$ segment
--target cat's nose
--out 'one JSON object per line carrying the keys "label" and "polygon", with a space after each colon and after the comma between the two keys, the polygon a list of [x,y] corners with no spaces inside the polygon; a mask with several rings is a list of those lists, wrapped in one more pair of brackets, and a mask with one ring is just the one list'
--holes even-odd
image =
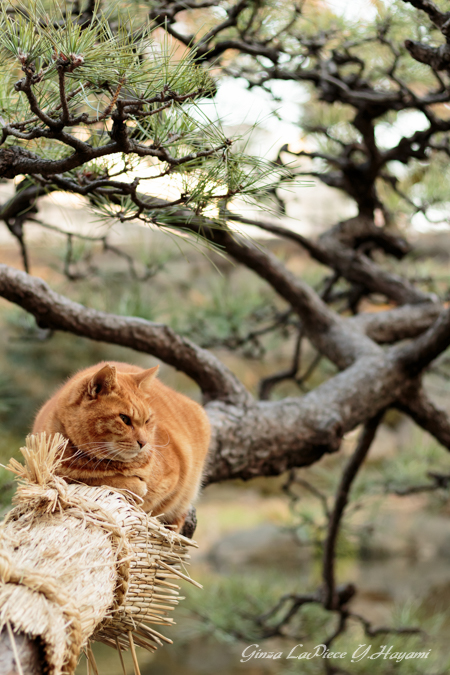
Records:
{"label": "cat's nose", "polygon": [[141,450],[144,447],[145,443],[145,442],[141,440],[137,440],[137,442]]}

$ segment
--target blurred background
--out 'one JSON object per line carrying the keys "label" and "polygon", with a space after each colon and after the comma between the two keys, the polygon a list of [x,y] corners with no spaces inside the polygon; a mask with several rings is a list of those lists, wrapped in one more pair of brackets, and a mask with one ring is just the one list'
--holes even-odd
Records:
{"label": "blurred background", "polygon": [[[247,635],[264,648],[289,652],[290,641],[260,641],[253,618],[266,611],[286,592],[304,592],[320,584],[321,539],[326,521],[324,508],[330,503],[346,458],[353,451],[358,431],[345,438],[342,451],[292,475],[206,487],[197,505],[198,525],[195,536],[200,548],[193,553],[190,575],[205,586],[202,591],[183,583],[187,599],[177,608],[176,627],[165,630],[176,644],[160,648],[154,656],[140,653],[142,673],[196,675],[217,672],[223,675],[298,672],[298,662],[283,660],[251,660],[239,663]],[[450,457],[430,438],[399,413],[388,413],[353,491],[338,550],[338,579],[355,583],[359,590],[350,607],[377,625],[418,625],[426,631],[426,638],[385,636],[371,640],[375,644],[400,644],[399,649],[430,649],[440,665],[445,654],[449,619],[450,507],[446,490],[406,495],[391,494],[422,482],[428,470],[450,471]],[[30,229],[27,236],[32,242],[32,273],[38,273],[57,291],[65,292],[71,283],[71,297],[98,309],[162,321],[214,351],[256,395],[259,379],[289,366],[295,336],[289,326],[251,341],[244,338],[258,326],[267,325],[283,309],[274,293],[255,276],[213,252],[197,252],[190,243],[133,226],[114,226],[110,241],[153,270],[154,275],[145,283],[129,281],[128,261],[94,243],[76,242],[72,269],[81,275],[93,266],[99,273],[70,283],[61,271],[61,246],[57,234]],[[39,329],[25,312],[1,300],[0,309],[2,326],[0,395],[1,463],[17,456],[38,408],[73,371],[105,359],[123,360],[149,368],[157,362],[150,357],[126,349]],[[48,197],[41,216],[45,222],[101,235],[102,227],[76,200]],[[266,238],[260,242],[286,261],[287,267],[314,285],[324,272],[304,254],[281,240]],[[411,263],[411,273],[421,270],[420,251],[437,251],[430,263],[448,280],[449,250],[442,246],[442,234],[430,232],[416,236],[417,259]],[[302,613],[301,630],[306,647],[321,643],[334,623],[322,609],[312,606]],[[199,392],[191,380],[163,364],[160,377],[166,383],[199,401]],[[450,386],[437,374],[428,374],[428,386],[438,403],[450,409]],[[100,672],[121,673],[120,664],[114,651],[100,645],[95,646]],[[0,261],[20,267],[20,257],[15,243],[3,230]],[[3,514],[8,509],[14,490],[11,474],[1,468]],[[367,640],[356,627],[335,645],[337,650],[352,649]],[[324,361],[305,385],[305,392],[330,376],[334,366]],[[411,661],[398,664],[399,672],[441,672],[427,670],[429,662]],[[276,386],[273,398],[302,394],[291,381]],[[313,185],[294,198],[307,207],[323,189]],[[354,663],[354,672],[377,673],[385,661]],[[302,672],[322,672],[323,664],[317,659],[302,663]],[[341,207],[330,194],[321,202],[332,212]]]}
{"label": "blurred background", "polygon": [[[320,583],[321,540],[329,507],[346,459],[355,447],[357,430],[346,437],[341,451],[291,475],[207,486],[198,503],[197,549],[193,554],[189,574],[205,586],[202,591],[184,584],[185,599],[176,610],[177,626],[165,632],[176,644],[158,649],[156,655],[139,654],[142,675],[207,675],[324,672],[320,658],[305,662],[263,659],[240,662],[242,649],[253,642],[266,651],[288,651],[296,642],[259,639],[255,618],[271,608],[285,592],[308,592]],[[47,226],[27,225],[26,237],[31,255],[31,273],[42,277],[54,289],[96,309],[163,322],[217,354],[255,396],[261,379],[290,366],[296,336],[290,316],[274,330],[269,329],[286,308],[264,282],[214,251],[193,246],[191,242],[132,224],[108,224],[95,218],[79,197],[58,193],[40,200],[39,219]],[[407,625],[421,627],[423,634],[411,636],[379,635],[369,640],[357,625],[336,641],[335,650],[352,652],[361,643],[394,645],[394,651],[432,651],[428,660],[393,663],[380,660],[352,664],[352,673],[448,673],[448,644],[450,589],[450,506],[447,490],[411,492],[409,487],[423,483],[428,471],[450,472],[450,457],[432,440],[398,412],[389,412],[381,426],[364,468],[356,482],[338,545],[338,579],[355,583],[359,589],[350,608],[378,626]],[[157,363],[153,358],[126,349],[37,328],[33,319],[20,309],[0,299],[0,321],[3,333],[0,348],[0,463],[16,457],[39,407],[74,371],[103,360],[122,360],[149,368]],[[218,110],[229,135],[251,133],[248,151],[274,159],[284,142],[299,148],[308,147],[298,123],[310,100],[307,89],[292,83],[277,83],[276,102],[257,89],[248,91],[243,80],[222,77],[214,103],[206,103],[212,118]],[[304,234],[317,236],[338,220],[356,214],[355,205],[343,194],[314,180],[283,193],[286,209],[279,221]],[[431,224],[417,213],[407,233],[415,251],[401,267],[409,278],[430,279],[430,290],[450,285],[448,222]],[[244,225],[239,229],[273,251],[293,271],[314,287],[322,281],[326,271],[298,247]],[[312,604],[291,628],[307,649],[323,641],[333,628],[333,616]],[[274,387],[271,398],[301,395],[329,377],[335,367],[324,359],[300,387],[288,380]],[[441,406],[450,411],[449,361],[445,357],[427,376],[428,391]],[[337,15],[354,22],[375,11],[377,2],[326,2]],[[201,399],[195,383],[162,363],[161,380],[197,400]],[[0,262],[23,268],[16,240],[5,228],[0,229]],[[101,645],[94,647],[100,671],[115,675],[122,671],[116,653]],[[0,467],[2,513],[8,511],[15,488],[10,473]],[[250,218],[257,212],[247,205],[237,203],[234,210]],[[0,184],[0,202],[12,195],[12,184]],[[51,228],[81,235],[69,240]],[[306,353],[305,370],[315,361],[314,352]],[[400,129],[393,124],[383,132],[398,135]],[[404,117],[398,124],[414,125],[417,120]],[[397,261],[385,262],[395,272]],[[108,248],[101,240],[108,234]]]}

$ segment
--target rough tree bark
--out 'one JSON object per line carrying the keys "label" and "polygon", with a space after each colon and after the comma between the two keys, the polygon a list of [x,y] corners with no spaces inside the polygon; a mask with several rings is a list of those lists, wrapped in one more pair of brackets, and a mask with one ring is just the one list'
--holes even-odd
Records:
{"label": "rough tree bark", "polygon": [[[64,87],[60,85],[60,103],[52,110],[41,110],[32,91],[37,77],[28,64],[15,88],[27,98],[34,118],[4,125],[0,146],[0,177],[10,179],[27,173],[13,197],[0,207],[0,218],[19,242],[26,272],[30,261],[24,237],[24,224],[35,219],[41,197],[57,190],[79,195],[96,204],[104,200],[117,207],[121,222],[135,218],[146,224],[161,224],[155,214],[170,211],[170,228],[203,237],[227,256],[261,278],[286,306],[284,314],[294,317],[297,336],[292,366],[266,378],[260,401],[253,397],[236,376],[212,353],[163,324],[93,310],[53,291],[44,281],[6,265],[0,265],[0,296],[29,312],[41,327],[131,348],[156,357],[191,377],[200,387],[213,431],[205,483],[275,475],[319,461],[325,454],[338,451],[345,434],[362,425],[361,438],[342,475],[333,508],[329,513],[322,570],[323,587],[304,595],[288,593],[261,619],[262,637],[281,636],[292,617],[305,603],[318,603],[338,616],[337,630],[324,642],[328,646],[342,633],[349,619],[358,620],[368,636],[392,633],[389,627],[372,628],[369,621],[349,611],[348,603],[355,593],[354,584],[336,585],[335,546],[352,485],[366,457],[385,410],[398,408],[450,450],[450,417],[429,399],[423,376],[432,362],[450,346],[450,314],[447,289],[438,294],[384,263],[390,256],[402,261],[413,249],[394,227],[397,213],[389,211],[383,189],[408,205],[409,215],[426,214],[434,200],[414,199],[402,191],[393,163],[408,166],[450,156],[450,120],[438,104],[450,104],[450,13],[441,11],[431,0],[403,0],[418,10],[422,10],[442,33],[446,43],[436,47],[406,39],[403,45],[392,31],[389,15],[377,24],[370,35],[342,38],[321,28],[300,30],[296,24],[305,6],[287,6],[284,26],[281,9],[276,32],[268,32],[264,4],[240,0],[222,5],[220,0],[153,2],[148,17],[182,44],[191,46],[200,61],[223,65],[227,72],[267,91],[279,80],[313,87],[312,103],[342,107],[348,112],[344,135],[330,125],[306,121],[303,130],[322,141],[314,149],[297,151],[284,144],[275,162],[294,177],[312,177],[352,198],[358,216],[336,223],[315,240],[264,219],[251,219],[230,211],[228,201],[235,193],[225,195],[218,222],[204,217],[184,193],[173,203],[138,191],[139,180],[121,181],[117,176],[81,170],[91,160],[120,152],[127,156],[150,156],[162,163],[164,176],[202,156],[223,152],[230,142],[179,157],[169,149],[178,136],[169,135],[167,145],[137,140],[135,122],[156,112],[145,105],[172,105],[185,99],[167,87],[151,100],[123,98],[122,85],[106,91],[110,102],[99,116],[111,120],[107,144],[99,146],[80,140],[76,127],[95,124],[96,120],[69,108]],[[332,272],[319,291],[288,270],[282,260],[260,244],[235,234],[233,223],[249,224],[289,242]],[[333,364],[336,372],[320,385],[298,397],[270,400],[271,386],[286,379],[297,381],[301,351],[305,338],[316,353]],[[425,127],[410,133],[403,130],[388,148],[380,145],[376,126],[390,115],[420,111]],[[209,31],[199,36],[184,33],[180,13],[220,7]],[[32,139],[57,141],[67,153],[49,160],[24,146]],[[429,68],[430,80],[417,86],[406,77],[408,53]],[[357,49],[368,44],[383,49],[384,58],[374,63]],[[361,313],[361,300],[382,301],[390,307],[379,312]],[[416,489],[422,491],[448,485],[448,475],[430,474],[434,482]],[[285,205],[277,189],[284,186],[282,177],[270,192],[283,213]],[[6,671],[14,667],[4,634]],[[68,61],[58,65],[62,85]],[[93,12],[86,10],[81,19],[89,24]],[[131,204],[132,214],[121,211],[124,202]],[[397,633],[418,632],[413,628],[398,628]],[[344,291],[336,290],[337,281],[345,281]],[[74,235],[60,230],[71,244]],[[274,624],[273,617],[282,609],[281,617]]]}
{"label": "rough tree bark", "polygon": [[[242,26],[243,17],[249,5],[243,0],[226,9],[227,18],[198,39],[183,35],[175,25],[178,13],[200,4],[165,2],[151,10],[150,19],[166,18],[165,29],[183,43],[193,45],[198,56],[205,60],[217,58],[231,48],[266,60],[255,62],[253,70],[237,61],[235,74],[245,77],[251,87],[279,80],[311,83],[322,102],[346,104],[354,115],[348,124],[360,140],[337,140],[326,126],[311,127],[311,131],[335,143],[335,154],[317,150],[296,152],[283,145],[276,161],[282,166],[285,157],[325,162],[328,170],[290,169],[297,176],[309,175],[345,192],[355,201],[359,216],[336,224],[315,241],[266,221],[253,221],[225,210],[220,225],[187,207],[187,195],[172,203],[137,192],[138,182],[117,181],[107,174],[76,176],[68,171],[104,154],[119,152],[140,157],[149,156],[166,163],[168,172],[201,156],[200,152],[176,158],[167,148],[137,142],[134,127],[127,126],[130,116],[154,114],[142,106],[185,100],[177,92],[166,90],[153,99],[123,99],[120,86],[101,115],[112,119],[110,142],[98,148],[80,140],[71,130],[96,121],[68,110],[63,86],[60,92],[61,102],[52,114],[40,108],[34,95],[35,77],[29,64],[24,67],[25,76],[17,84],[35,116],[28,121],[5,126],[2,140],[49,138],[67,146],[72,154],[62,159],[47,160],[23,146],[11,145],[0,149],[0,175],[7,178],[28,172],[31,179],[0,209],[0,216],[12,231],[23,233],[24,218],[33,218],[41,195],[60,189],[95,200],[106,199],[118,206],[126,197],[136,208],[134,216],[147,222],[148,214],[170,208],[170,228],[198,234],[265,281],[296,317],[301,333],[321,356],[331,361],[339,372],[304,396],[276,401],[254,399],[239,380],[216,356],[162,324],[94,311],[52,291],[45,282],[5,265],[0,266],[0,295],[31,313],[41,327],[64,331],[91,339],[127,346],[155,356],[192,377],[200,387],[213,428],[210,461],[205,482],[277,474],[296,466],[305,466],[338,449],[344,435],[388,407],[399,407],[448,448],[448,417],[429,402],[420,378],[426,369],[450,344],[449,313],[442,300],[407,278],[386,269],[375,254],[403,258],[412,247],[387,226],[392,217],[382,202],[378,186],[381,180],[398,192],[398,181],[389,168],[393,161],[404,163],[426,159],[428,151],[446,153],[448,146],[434,142],[450,130],[450,120],[437,116],[436,104],[450,102],[450,92],[431,65],[431,85],[413,94],[397,72],[400,52],[389,36],[389,23],[372,38],[393,56],[384,73],[391,86],[375,85],[363,76],[364,61],[352,50],[358,43],[329,51],[325,33],[307,37],[297,34],[294,21],[302,11],[295,9],[283,32],[292,40],[287,48],[279,34],[269,39],[258,36],[258,8]],[[235,233],[226,224],[232,222],[249,223],[290,241],[333,272],[332,282],[322,295],[293,273],[273,253]],[[425,129],[403,136],[389,148],[378,147],[375,131],[379,119],[388,112],[422,110],[428,123]],[[346,279],[348,308],[356,316],[343,316],[333,309],[333,282]],[[360,299],[382,296],[393,308],[376,314],[358,314]],[[412,4],[426,12],[446,36],[446,17],[431,2],[415,0]],[[386,227],[375,226],[375,209],[383,211]],[[221,146],[203,151],[208,155],[225,150]],[[64,82],[65,62],[60,65],[60,84]],[[355,65],[356,71],[349,76],[347,64]],[[200,7],[215,6],[217,2],[209,1]],[[295,377],[294,369],[289,369],[286,376]]]}
{"label": "rough tree bark", "polygon": [[[317,461],[326,453],[338,450],[343,435],[380,410],[400,403],[415,384],[421,370],[450,343],[450,310],[442,309],[435,322],[436,308],[425,303],[421,314],[416,307],[392,310],[396,339],[403,336],[401,319],[407,335],[411,334],[410,316],[417,318],[422,328],[430,327],[407,345],[396,345],[384,350],[365,334],[354,318],[344,319],[338,317],[326,325],[330,311],[310,289],[306,313],[298,312],[311,325],[310,340],[318,345],[342,367],[343,371],[301,398],[289,398],[274,402],[256,401],[242,388],[237,399],[231,398],[229,382],[235,384],[234,376],[205,350],[196,349],[196,359],[191,361],[192,344],[172,334],[172,341],[165,340],[167,328],[139,319],[110,315],[83,307],[51,291],[42,280],[4,265],[0,268],[0,294],[31,312],[40,324],[53,329],[69,331],[89,338],[128,346],[158,356],[175,367],[188,364],[190,374],[206,392],[209,400],[206,406],[213,428],[210,461],[206,482],[214,482],[238,477],[246,479],[259,475],[276,475],[294,466],[305,466]],[[442,440],[446,417],[443,412],[439,418],[424,407],[423,415],[414,418]],[[383,341],[387,341],[385,311],[378,322]],[[371,318],[369,325],[372,333],[377,333],[377,316]],[[288,293],[293,301],[298,283]],[[251,250],[245,252],[249,260],[254,248],[246,244]],[[320,328],[316,334],[314,315]],[[214,400],[209,394],[216,385]],[[283,273],[288,284],[291,275]],[[300,298],[305,297],[300,283]],[[258,257],[268,254],[258,252]]]}
{"label": "rough tree bark", "polygon": [[[11,634],[6,627],[0,633],[0,675],[43,675],[42,658],[39,642],[30,638],[26,635],[22,633],[16,633],[13,638],[14,642],[11,641]],[[20,662],[20,670],[16,660],[16,653]]]}

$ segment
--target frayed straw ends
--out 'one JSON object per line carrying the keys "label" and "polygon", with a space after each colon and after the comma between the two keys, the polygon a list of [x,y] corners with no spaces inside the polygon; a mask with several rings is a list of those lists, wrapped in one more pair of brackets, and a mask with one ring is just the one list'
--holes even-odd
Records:
{"label": "frayed straw ends", "polygon": [[174,622],[169,614],[178,603],[178,585],[172,582],[178,578],[191,579],[177,568],[187,563],[189,547],[195,543],[163,527],[157,519],[150,517],[127,496],[108,487],[91,487],[84,485],[69,485],[60,477],[55,475],[67,442],[62,436],[56,435],[49,439],[43,434],[28,437],[24,449],[25,466],[13,459],[7,467],[17,475],[19,483],[14,501],[17,505],[0,526],[0,628],[6,625],[35,637],[40,637],[45,647],[46,666],[51,675],[73,674],[81,650],[88,650],[90,640],[101,641],[117,649],[133,648],[137,645],[153,651],[159,645],[170,640],[149,624],[167,626]]}

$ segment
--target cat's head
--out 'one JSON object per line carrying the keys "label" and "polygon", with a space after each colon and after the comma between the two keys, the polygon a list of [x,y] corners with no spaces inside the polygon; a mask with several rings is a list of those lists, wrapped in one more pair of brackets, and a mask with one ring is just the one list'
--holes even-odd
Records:
{"label": "cat's head", "polygon": [[157,373],[159,366],[137,373],[118,372],[114,366],[107,364],[83,382],[76,398],[66,409],[63,422],[68,435],[75,446],[84,453],[98,458],[124,462],[129,462],[149,452],[155,435],[156,424],[151,407],[151,384]]}

